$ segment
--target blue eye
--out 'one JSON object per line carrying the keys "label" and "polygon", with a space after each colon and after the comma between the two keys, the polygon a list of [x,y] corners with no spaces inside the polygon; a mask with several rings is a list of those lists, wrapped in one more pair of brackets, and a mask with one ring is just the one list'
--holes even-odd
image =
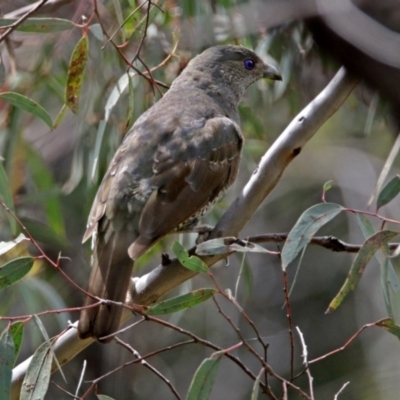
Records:
{"label": "blue eye", "polygon": [[255,61],[252,59],[248,59],[244,60],[244,65],[247,70],[252,70],[255,66]]}

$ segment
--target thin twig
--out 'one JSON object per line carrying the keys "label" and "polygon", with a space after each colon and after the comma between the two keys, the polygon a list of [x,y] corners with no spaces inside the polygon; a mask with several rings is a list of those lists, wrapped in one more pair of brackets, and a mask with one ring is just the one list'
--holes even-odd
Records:
{"label": "thin twig", "polygon": [[308,364],[308,352],[306,344],[304,338],[303,334],[298,326],[296,328],[298,332],[303,351],[302,355],[303,359],[303,363],[305,367],[307,376],[308,376],[309,385],[310,393],[311,398],[314,400],[313,383],[313,378],[310,371]]}
{"label": "thin twig", "polygon": [[374,323],[370,323],[363,326],[346,341],[344,345],[334,350],[314,359],[308,362],[308,364],[312,364],[320,361],[325,359],[346,349],[365,329],[378,325],[375,321]]}
{"label": "thin twig", "polygon": [[294,345],[293,326],[291,309],[289,295],[289,291],[286,270],[282,269],[283,284],[283,288],[285,299],[286,311],[286,315],[288,322],[288,329],[290,345],[290,381],[293,381],[294,377],[294,354],[295,352]]}
{"label": "thin twig", "polygon": [[[179,400],[181,400],[181,398],[175,387],[173,385],[170,380],[169,380],[160,372],[154,367],[150,364],[144,359],[142,359],[140,363],[151,371],[163,381],[170,389],[173,395]],[[130,351],[135,357],[137,359],[141,358],[141,357],[137,350],[136,350],[131,346],[127,343],[118,338],[115,338],[116,342],[122,346]]]}
{"label": "thin twig", "polygon": [[339,395],[343,392],[343,391],[350,383],[350,381],[349,381],[345,383],[344,383],[340,389],[336,394],[334,398],[334,400],[338,400]]}
{"label": "thin twig", "polygon": [[30,10],[16,21],[7,27],[6,31],[1,35],[0,36],[0,44],[7,37],[20,25],[28,18],[43,6],[48,0],[41,0],[41,1],[37,3],[37,5]]}

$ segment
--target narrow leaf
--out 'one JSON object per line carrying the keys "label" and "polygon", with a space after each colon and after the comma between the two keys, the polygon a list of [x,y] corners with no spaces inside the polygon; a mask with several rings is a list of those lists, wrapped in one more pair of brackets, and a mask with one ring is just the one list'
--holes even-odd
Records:
{"label": "narrow leaf", "polygon": [[[64,19],[56,18],[28,18],[21,24],[16,27],[17,31],[36,33],[58,32],[68,30],[74,28],[75,26],[72,21]],[[0,19],[0,27],[9,25],[15,23],[18,19]]]}
{"label": "narrow leaf", "polygon": [[20,396],[20,400],[29,400],[44,399],[46,392],[47,392],[50,379],[53,353],[46,341],[37,349],[33,356],[22,384]]}
{"label": "narrow leaf", "polygon": [[389,332],[394,335],[399,339],[400,339],[400,326],[396,325],[392,319],[388,318],[377,322],[375,325],[383,328]]}
{"label": "narrow leaf", "polygon": [[387,244],[393,238],[398,235],[398,232],[388,231],[380,231],[368,238],[364,243],[354,260],[347,277],[342,287],[330,304],[327,313],[335,311],[340,305],[349,292],[355,289],[368,263],[378,250]]}
{"label": "narrow leaf", "polygon": [[128,88],[129,86],[128,97],[128,110],[127,123],[126,127],[129,128],[133,123],[134,102],[134,90],[133,81],[132,77],[128,74],[129,83]]}
{"label": "narrow leaf", "polygon": [[196,254],[202,256],[207,256],[221,254],[227,254],[233,252],[241,252],[272,253],[261,246],[250,242],[246,240],[240,240],[234,237],[226,237],[224,238],[219,238],[208,240],[204,242],[197,245],[196,250]]}
{"label": "narrow leaf", "polygon": [[224,354],[224,352],[216,352],[211,355],[211,357],[204,360],[196,371],[189,388],[188,394],[185,400],[205,400],[209,399],[210,394],[215,381],[219,366],[221,358]]}
{"label": "narrow leaf", "polygon": [[94,182],[97,171],[98,162],[100,154],[101,146],[103,139],[106,126],[106,122],[105,120],[101,120],[98,125],[95,144],[93,154],[93,160],[94,158],[92,169],[91,178]]}
{"label": "narrow leaf", "polygon": [[[8,180],[7,175],[2,162],[0,162],[0,197],[6,206],[8,208],[14,213],[15,213],[12,194],[10,188]],[[17,227],[16,220],[8,212],[7,215],[12,232],[15,235],[17,232]]]}
{"label": "narrow leaf", "polygon": [[396,139],[390,152],[386,160],[379,177],[374,189],[373,193],[370,198],[367,205],[368,207],[372,204],[376,197],[378,192],[382,189],[383,184],[387,177],[399,152],[400,148],[400,133]]}
{"label": "narrow leaf", "polygon": [[21,322],[16,322],[11,325],[11,326],[10,330],[13,342],[14,348],[14,364],[17,359],[22,345],[24,333],[24,324]]}
{"label": "narrow leaf", "polygon": [[379,194],[377,200],[377,209],[378,209],[392,201],[399,193],[400,191],[400,176],[398,175],[397,175],[391,179],[384,187]]}
{"label": "narrow leaf", "polygon": [[281,256],[282,260],[282,268],[286,269],[289,264],[293,261],[306,245],[310,242],[312,238],[319,229],[331,220],[343,210],[342,206],[332,203],[322,203],[313,206],[303,213],[290,232],[283,247]]}
{"label": "narrow leaf", "polygon": [[4,63],[0,54],[0,88],[2,88],[5,82],[6,78],[6,71]]}
{"label": "narrow leaf", "polygon": [[183,266],[193,271],[198,272],[208,272],[208,268],[206,264],[199,258],[195,256],[190,256],[186,249],[177,241],[175,241],[172,246],[172,250],[175,255]]}
{"label": "narrow leaf", "polygon": [[[400,284],[392,263],[390,259],[389,259],[385,268],[387,268],[387,277],[391,288],[394,293],[398,293],[400,289]],[[357,219],[360,227],[365,238],[366,239],[374,234],[375,230],[371,223],[365,215],[361,214],[357,214]],[[382,269],[384,263],[386,263],[386,260],[382,260],[381,253],[377,252],[375,256]]]}
{"label": "narrow leaf", "polygon": [[68,107],[64,104],[61,109],[57,116],[56,117],[54,121],[53,128],[56,129],[62,121],[64,118],[68,109]]}
{"label": "narrow leaf", "polygon": [[60,372],[65,382],[67,382],[66,378],[56,356],[55,356],[51,341],[46,329],[38,316],[34,314],[33,317],[35,323],[39,329],[42,334],[43,338],[45,339],[48,346],[53,354],[54,360],[57,366],[57,368]]}
{"label": "narrow leaf", "polygon": [[21,257],[23,258],[18,258],[11,261],[6,264],[0,268],[0,289],[4,288],[11,285],[20,279],[28,273],[34,263],[34,259],[31,257]]}
{"label": "narrow leaf", "polygon": [[383,251],[379,252],[381,253],[380,260],[381,258],[381,287],[385,304],[386,309],[390,318],[394,319],[394,315],[393,311],[391,298],[389,288],[389,260],[387,256],[389,249],[387,243],[384,247]]}
{"label": "narrow leaf", "polygon": [[11,334],[9,330],[7,329],[0,338],[0,398],[5,400],[10,399],[11,391],[12,370],[14,363],[15,357],[14,346]]}
{"label": "narrow leaf", "polygon": [[148,306],[144,314],[149,315],[159,315],[171,313],[176,312],[192,307],[201,303],[207,300],[219,291],[212,289],[207,288],[205,289],[199,289],[192,292],[163,301],[153,306]]}
{"label": "narrow leaf", "polygon": [[30,113],[41,119],[50,129],[53,129],[53,124],[52,120],[50,116],[44,108],[39,104],[25,96],[18,93],[12,92],[0,92],[0,98],[10,104],[22,110]]}
{"label": "narrow leaf", "polygon": [[109,396],[100,394],[98,394],[97,397],[99,400],[115,400]]}
{"label": "narrow leaf", "polygon": [[265,370],[263,367],[257,376],[255,381],[253,387],[251,395],[251,400],[258,400],[259,390],[259,386],[261,378],[265,372]]}
{"label": "narrow leaf", "polygon": [[373,226],[367,217],[363,214],[358,213],[357,215],[357,219],[360,227],[365,239],[366,239],[371,236],[375,233],[375,230]]}
{"label": "narrow leaf", "polygon": [[78,110],[79,98],[83,80],[83,75],[86,64],[88,57],[89,43],[87,35],[84,35],[79,41],[73,51],[70,62],[68,72],[66,91],[66,103],[69,108],[76,114]]}

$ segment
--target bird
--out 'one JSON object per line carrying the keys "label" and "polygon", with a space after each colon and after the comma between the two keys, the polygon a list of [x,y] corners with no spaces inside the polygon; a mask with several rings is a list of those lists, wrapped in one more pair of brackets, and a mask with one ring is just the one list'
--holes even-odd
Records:
{"label": "bird", "polygon": [[[262,78],[281,80],[281,76],[277,68],[265,62],[253,51],[245,47],[234,45],[220,45],[208,48],[191,60],[181,73],[172,83],[165,95],[140,116],[127,133],[112,159],[100,185],[92,205],[83,242],[92,237],[92,267],[87,290],[78,325],[78,334],[81,339],[92,337],[103,343],[109,342],[119,327],[122,314],[122,306],[129,288],[134,262],[158,241],[169,234],[181,231],[191,231],[233,183],[237,175],[244,138],[240,128],[239,103],[246,89],[252,84]],[[109,300],[97,306],[98,299]]]}

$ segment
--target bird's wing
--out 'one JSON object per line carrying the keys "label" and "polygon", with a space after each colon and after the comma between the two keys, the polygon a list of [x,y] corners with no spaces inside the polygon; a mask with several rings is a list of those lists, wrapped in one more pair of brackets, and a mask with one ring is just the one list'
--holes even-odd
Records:
{"label": "bird's wing", "polygon": [[90,238],[97,229],[98,223],[105,213],[107,204],[112,186],[115,179],[115,169],[119,167],[124,156],[126,151],[126,146],[124,142],[119,148],[115,154],[106,173],[98,190],[95,198],[93,202],[92,207],[88,219],[87,228],[83,237],[82,241],[83,243]]}
{"label": "bird's wing", "polygon": [[156,241],[175,230],[200,211],[213,204],[226,189],[232,184],[236,177],[240,159],[240,155],[243,139],[238,125],[228,117],[210,118],[202,127],[188,133],[187,138],[184,133],[177,135],[178,139],[172,140],[165,145],[160,144],[154,158],[153,170],[154,174],[150,185],[156,188],[151,194],[140,215],[139,230],[140,235],[129,248],[129,254],[134,260],[150,247]]}

